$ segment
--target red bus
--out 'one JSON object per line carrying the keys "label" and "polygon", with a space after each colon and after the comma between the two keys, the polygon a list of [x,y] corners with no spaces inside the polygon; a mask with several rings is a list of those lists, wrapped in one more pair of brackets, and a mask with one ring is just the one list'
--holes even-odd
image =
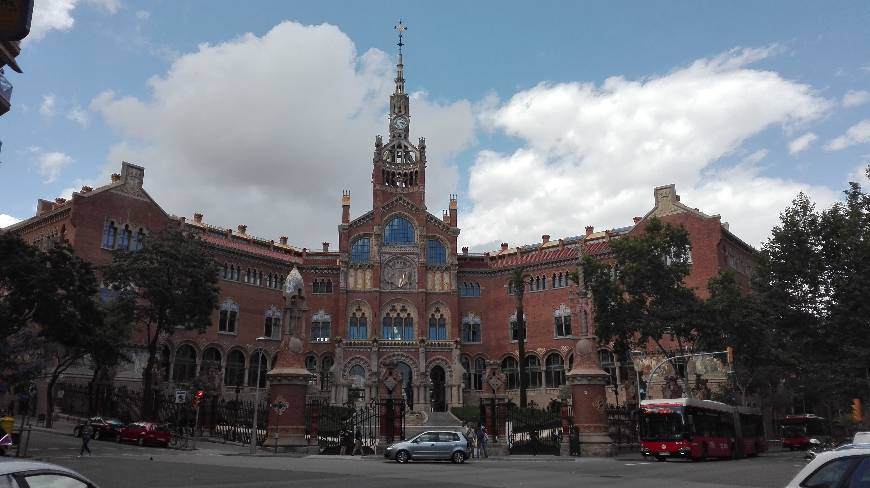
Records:
{"label": "red bus", "polygon": [[827,443],[830,439],[830,430],[828,425],[824,418],[811,414],[803,414],[799,415],[787,415],[780,426],[782,438],[782,446],[791,450],[800,449],[807,449],[813,444]]}
{"label": "red bus", "polygon": [[762,417],[759,410],[746,407],[737,407],[714,401],[682,398],[677,399],[645,400],[641,402],[640,431],[642,456],[663,461],[670,457],[697,461],[709,458],[733,458],[756,455],[766,449]]}

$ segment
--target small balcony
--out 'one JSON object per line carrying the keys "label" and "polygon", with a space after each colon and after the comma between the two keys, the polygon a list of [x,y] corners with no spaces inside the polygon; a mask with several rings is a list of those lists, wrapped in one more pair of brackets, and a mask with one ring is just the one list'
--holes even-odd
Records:
{"label": "small balcony", "polygon": [[0,69],[0,115],[2,115],[9,111],[11,104],[11,99],[13,86],[5,77]]}

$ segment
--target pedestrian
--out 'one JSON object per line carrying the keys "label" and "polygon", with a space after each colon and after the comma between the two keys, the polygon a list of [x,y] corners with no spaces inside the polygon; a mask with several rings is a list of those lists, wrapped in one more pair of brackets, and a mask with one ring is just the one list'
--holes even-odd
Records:
{"label": "pedestrian", "polygon": [[339,442],[340,450],[339,455],[347,455],[347,435],[346,430],[342,428],[339,432]]}
{"label": "pedestrian", "polygon": [[81,430],[81,434],[82,442],[80,451],[79,458],[82,456],[85,451],[87,451],[89,456],[93,454],[89,448],[89,443],[93,432],[90,423],[88,423],[83,426]]}
{"label": "pedestrian", "polygon": [[473,458],[477,457],[476,453],[477,445],[477,436],[470,422],[466,427],[465,436],[467,441],[469,452],[470,457]]}
{"label": "pedestrian", "polygon": [[352,455],[360,454],[358,455],[363,455],[362,448],[362,435],[361,431],[358,427],[355,432],[354,441],[354,446],[353,450]]}
{"label": "pedestrian", "polygon": [[488,434],[485,426],[481,425],[478,430],[477,435],[478,457],[488,457],[486,446],[488,439]]}

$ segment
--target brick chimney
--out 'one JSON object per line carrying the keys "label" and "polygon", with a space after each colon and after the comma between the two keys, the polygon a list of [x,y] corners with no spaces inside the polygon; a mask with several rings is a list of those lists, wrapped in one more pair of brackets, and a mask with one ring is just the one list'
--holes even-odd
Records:
{"label": "brick chimney", "polygon": [[54,204],[52,202],[42,199],[38,199],[37,208],[37,216],[52,210],[54,208]]}
{"label": "brick chimney", "polygon": [[345,224],[349,223],[350,219],[350,192],[347,190],[343,190],[342,195],[342,223]]}
{"label": "brick chimney", "polygon": [[116,183],[120,182],[121,178],[121,175],[118,173],[115,173],[111,174],[111,183]]}
{"label": "brick chimney", "polygon": [[450,196],[449,209],[449,223],[451,227],[457,227],[458,223],[457,197],[455,193]]}
{"label": "brick chimney", "polygon": [[594,233],[594,226],[586,226],[585,229],[585,235],[588,236],[589,236]]}
{"label": "brick chimney", "polygon": [[442,221],[445,223],[449,224],[450,220],[450,218],[448,210],[443,210],[442,213]]}
{"label": "brick chimney", "polygon": [[462,254],[467,255],[469,251],[469,248],[467,247],[462,247]]}
{"label": "brick chimney", "polygon": [[635,216],[637,217],[633,217],[633,221],[636,226],[642,219],[641,217]]}
{"label": "brick chimney", "polygon": [[238,231],[240,235],[246,236],[247,234],[246,235],[247,226],[243,224],[241,224],[237,226]]}
{"label": "brick chimney", "polygon": [[322,251],[325,252],[329,252],[329,248],[330,244],[329,242],[322,242]]}
{"label": "brick chimney", "polygon": [[563,249],[564,247],[564,239],[561,239],[561,237],[558,241],[558,245],[560,249]]}
{"label": "brick chimney", "polygon": [[194,216],[194,222],[198,224],[201,224],[203,219],[203,214],[201,213],[195,213]]}
{"label": "brick chimney", "polygon": [[288,238],[287,236],[281,236],[279,240],[281,245],[286,246],[287,246]]}
{"label": "brick chimney", "polygon": [[180,222],[182,225],[186,223],[186,217],[183,217],[183,216],[179,218]]}
{"label": "brick chimney", "polygon": [[508,248],[508,243],[501,243],[501,251],[506,251]]}
{"label": "brick chimney", "polygon": [[82,186],[81,191],[81,193],[88,193],[92,191],[93,189],[92,187],[88,186]]}
{"label": "brick chimney", "polygon": [[67,199],[59,197],[55,199],[55,204],[59,206],[65,204]]}
{"label": "brick chimney", "polygon": [[550,239],[550,235],[546,234],[542,235],[542,244],[546,244],[549,243]]}

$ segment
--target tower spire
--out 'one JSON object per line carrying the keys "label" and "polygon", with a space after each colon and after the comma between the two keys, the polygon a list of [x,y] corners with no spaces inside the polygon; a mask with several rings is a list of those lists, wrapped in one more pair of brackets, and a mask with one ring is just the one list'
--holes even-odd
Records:
{"label": "tower spire", "polygon": [[402,47],[404,46],[403,39],[403,33],[407,30],[407,26],[403,24],[401,18],[398,23],[394,28],[398,33],[398,53],[397,76],[395,80],[396,85],[395,92],[396,94],[400,94],[404,93],[403,63],[403,58]]}

